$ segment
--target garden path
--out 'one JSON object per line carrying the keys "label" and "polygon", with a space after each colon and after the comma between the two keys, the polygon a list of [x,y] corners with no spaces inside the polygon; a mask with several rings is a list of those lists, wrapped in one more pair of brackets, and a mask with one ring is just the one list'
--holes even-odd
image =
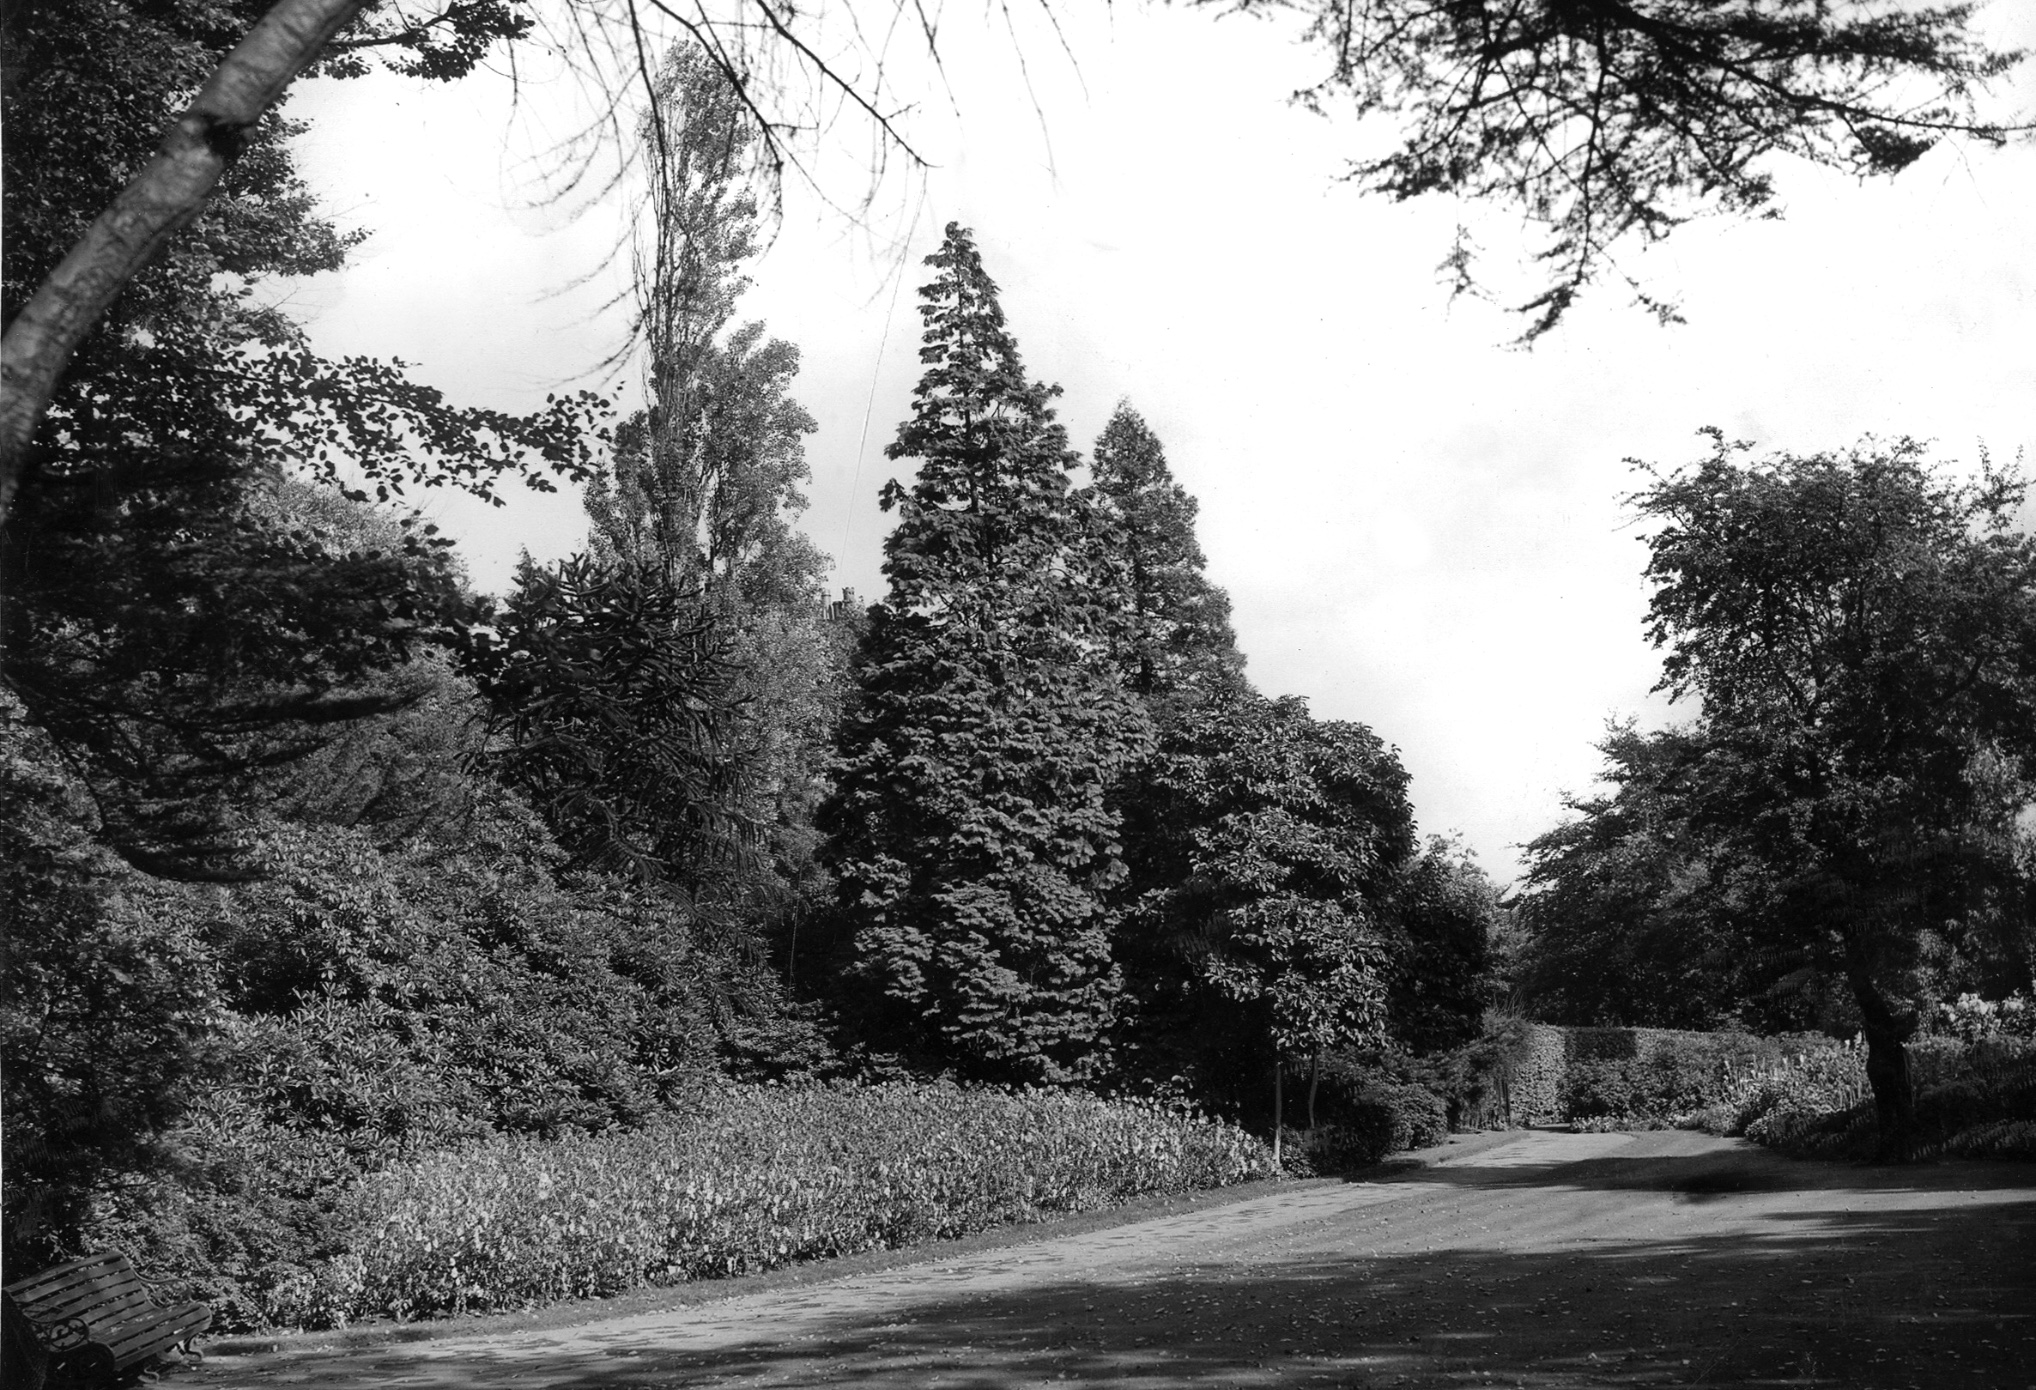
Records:
{"label": "garden path", "polygon": [[1630,1135],[1533,1131],[1461,1138],[1367,1181],[1295,1183],[1089,1229],[1037,1228],[1030,1238],[953,1252],[937,1246],[887,1268],[847,1263],[840,1274],[693,1289],[678,1307],[584,1305],[579,1323],[454,1325],[422,1342],[376,1344],[372,1332],[286,1340],[273,1350],[217,1356],[175,1378],[178,1385],[269,1390],[511,1390],[650,1390],[654,1387],[845,1386],[1002,1390],[1086,1383],[1138,1390],[1361,1390],[1475,1387],[1814,1386],[1850,1390],[1908,1387],[2036,1390],[2036,1166],[1957,1163],[1891,1170],[1786,1161],[1741,1142],[1675,1131]]}

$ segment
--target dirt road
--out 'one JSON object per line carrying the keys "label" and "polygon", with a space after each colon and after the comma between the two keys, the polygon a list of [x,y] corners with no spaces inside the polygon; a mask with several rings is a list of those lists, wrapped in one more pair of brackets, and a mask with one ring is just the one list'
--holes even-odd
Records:
{"label": "dirt road", "polygon": [[1590,1135],[1532,1132],[1468,1138],[1372,1182],[1291,1184],[1213,1206],[956,1254],[930,1248],[918,1262],[770,1286],[722,1285],[727,1297],[603,1317],[598,1305],[583,1322],[394,1345],[287,1343],[265,1354],[216,1356],[175,1382],[195,1387],[536,1387],[542,1390],[821,1385],[1002,1390],[1083,1383],[1146,1390],[1229,1387],[1355,1390],[1379,1387],[1904,1386],[2036,1390],[2036,1168],[1947,1164],[1902,1170],[1791,1163],[1737,1142],[1684,1133]]}

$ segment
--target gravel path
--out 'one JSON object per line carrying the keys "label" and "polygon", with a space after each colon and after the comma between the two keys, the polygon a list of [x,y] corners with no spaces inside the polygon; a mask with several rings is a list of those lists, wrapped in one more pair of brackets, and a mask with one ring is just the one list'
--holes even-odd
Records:
{"label": "gravel path", "polygon": [[1588,1135],[1539,1132],[1470,1138],[1423,1154],[1421,1163],[1368,1182],[1289,1184],[1240,1199],[953,1253],[934,1246],[914,1262],[718,1290],[728,1296],[611,1316],[605,1304],[575,1310],[586,1321],[383,1345],[296,1339],[263,1353],[213,1356],[174,1381],[197,1387],[609,1390],[747,1385],[912,1387],[999,1390],[1084,1383],[1154,1390],[1215,1388],[1790,1386],[2036,1389],[2036,1167],[1966,1163],[1891,1169],[1786,1162],[1743,1143],[1678,1132]]}

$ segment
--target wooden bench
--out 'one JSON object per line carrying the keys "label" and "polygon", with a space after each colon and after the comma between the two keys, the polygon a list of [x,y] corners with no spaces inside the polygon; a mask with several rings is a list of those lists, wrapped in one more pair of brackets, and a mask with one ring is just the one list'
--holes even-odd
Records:
{"label": "wooden bench", "polygon": [[62,1263],[4,1287],[4,1311],[11,1351],[25,1363],[9,1369],[22,1377],[19,1386],[85,1384],[109,1382],[188,1342],[211,1324],[211,1309],[201,1301],[170,1307],[158,1304],[130,1261],[114,1251]]}

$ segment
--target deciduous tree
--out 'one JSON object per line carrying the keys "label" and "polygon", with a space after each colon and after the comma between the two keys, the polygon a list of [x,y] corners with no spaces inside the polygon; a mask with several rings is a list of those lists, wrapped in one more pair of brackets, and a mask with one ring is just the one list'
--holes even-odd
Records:
{"label": "deciduous tree", "polygon": [[1646,734],[1628,723],[1614,726],[1600,744],[1609,791],[1565,799],[1570,819],[1530,841],[1519,909],[1525,936],[1517,983],[1523,1002],[1539,1019],[1578,1026],[1641,1026],[1694,1029],[1748,1027],[1773,1033],[1843,1022],[1829,1007],[1808,953],[1781,937],[1754,929],[1771,887],[1761,864],[1732,853],[1697,820],[1706,732],[1701,720]]}
{"label": "deciduous tree", "polygon": [[1776,880],[1767,924],[1813,950],[1849,983],[1869,1045],[1868,1066],[1884,1141],[1894,1153],[1906,1148],[1911,1104],[1905,1044],[1926,1004],[1935,943],[1987,918],[1973,914],[1989,886],[2014,873],[2014,822],[2034,800],[2028,770],[2036,753],[2036,543],[2015,522],[2026,491],[2020,476],[1984,463],[1973,482],[1950,481],[1913,441],[1867,442],[1847,452],[1743,460],[1744,449],[1712,431],[1712,453],[1693,466],[1656,479],[1633,500],[1651,523],[1649,636],[1665,650],[1663,689],[1702,700],[1707,736],[1694,778],[1698,824]]}
{"label": "deciduous tree", "polygon": [[1180,1074],[1213,1102],[1239,1105],[1234,1079],[1337,1041],[1373,1031],[1383,1019],[1386,956],[1383,923],[1395,880],[1414,845],[1406,775],[1395,754],[1362,724],[1313,721],[1303,700],[1242,694],[1208,704],[1174,730],[1125,787],[1129,906],[1120,939],[1131,1001],[1125,1032],[1130,1069],[1160,1079]]}
{"label": "deciduous tree", "polygon": [[1499,891],[1468,849],[1449,837],[1433,836],[1409,862],[1394,890],[1387,918],[1390,952],[1389,1024],[1394,1040],[1416,1054],[1433,1053],[1461,1045],[1480,1035],[1485,1010],[1493,1001],[1495,941],[1507,922]]}

